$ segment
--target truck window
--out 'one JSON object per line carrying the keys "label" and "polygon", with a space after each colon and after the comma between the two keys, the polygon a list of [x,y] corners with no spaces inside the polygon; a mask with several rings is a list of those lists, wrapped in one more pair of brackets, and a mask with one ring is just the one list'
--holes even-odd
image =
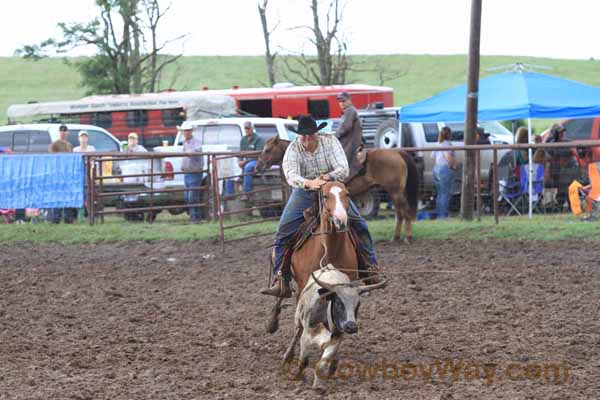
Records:
{"label": "truck window", "polygon": [[326,99],[324,100],[308,100],[308,111],[311,116],[315,119],[328,119],[330,115],[329,107],[329,103]]}
{"label": "truck window", "polygon": [[437,142],[438,138],[439,130],[437,123],[423,123],[423,128],[425,136],[427,142]]}
{"label": "truck window", "polygon": [[254,100],[239,100],[240,109],[248,113],[255,115],[259,117],[272,117],[272,99],[258,99]]}
{"label": "truck window", "polygon": [[147,126],[148,122],[148,115],[146,110],[135,110],[133,111],[127,111],[125,117],[127,127],[136,127]]}
{"label": "truck window", "polygon": [[254,127],[255,133],[265,141],[273,137],[278,135],[278,133],[277,126],[273,124],[255,124]]}
{"label": "truck window", "polygon": [[590,140],[592,131],[593,123],[593,118],[584,118],[580,119],[573,119],[568,121],[563,124],[566,129],[566,139],[575,140]]}
{"label": "truck window", "polygon": [[12,140],[13,134],[12,130],[7,132],[0,132],[0,146],[3,147],[7,148],[12,150]]}
{"label": "truck window", "polygon": [[14,132],[13,143],[13,151],[16,152],[27,152],[29,133],[28,131],[16,131],[18,132]]}
{"label": "truck window", "polygon": [[219,131],[220,127],[217,125],[213,125],[211,126],[205,126],[202,136],[202,144],[205,145],[213,145],[220,144],[219,141]]}
{"label": "truck window", "polygon": [[[88,143],[93,146],[97,151],[106,152],[119,151],[119,144],[108,135],[104,132],[95,130],[86,129],[89,138]],[[78,136],[81,129],[70,129],[69,134],[67,139],[74,147],[79,146]]]}
{"label": "truck window", "polygon": [[228,146],[228,150],[239,151],[242,134],[240,127],[236,125],[221,125],[219,133],[219,144],[224,144]]}
{"label": "truck window", "polygon": [[41,153],[42,152],[48,152],[49,147],[51,143],[50,134],[46,131],[31,131],[29,135],[29,142],[28,151],[31,152]]}
{"label": "truck window", "polygon": [[447,123],[446,126],[447,126],[451,129],[452,133],[451,141],[464,141],[464,124],[460,123]]}
{"label": "truck window", "polygon": [[171,109],[161,110],[161,116],[164,127],[172,127],[177,126],[182,124],[184,120],[184,115],[183,108],[177,108],[175,109]]}

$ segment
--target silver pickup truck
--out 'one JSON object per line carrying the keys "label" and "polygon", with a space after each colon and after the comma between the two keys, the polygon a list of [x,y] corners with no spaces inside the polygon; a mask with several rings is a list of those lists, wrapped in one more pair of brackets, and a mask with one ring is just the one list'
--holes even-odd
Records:
{"label": "silver pickup truck", "polygon": [[[399,107],[357,110],[363,126],[363,134],[367,147],[376,148],[408,148],[431,147],[436,145],[439,132],[442,127],[447,126],[453,131],[452,141],[455,146],[463,145],[464,135],[464,124],[453,122],[421,123],[401,123],[399,117],[401,110]],[[433,189],[433,179],[432,174],[434,161],[431,157],[431,152],[418,151],[414,156],[421,173],[421,196],[431,193]],[[489,139],[492,144],[511,144],[515,142],[512,133],[497,121],[481,122],[477,125],[489,134]],[[493,151],[481,151],[481,180],[487,181],[493,160]],[[366,216],[376,216],[379,204],[379,200],[367,197],[363,200],[371,205],[362,207]],[[464,152],[457,152],[458,169],[461,170],[464,157]],[[333,120],[331,130],[335,131],[339,124],[339,120]],[[508,150],[498,152],[499,161]],[[386,196],[372,192],[371,197],[378,195],[379,199]],[[458,195],[461,185],[454,185]],[[457,177],[462,176],[458,172]]]}

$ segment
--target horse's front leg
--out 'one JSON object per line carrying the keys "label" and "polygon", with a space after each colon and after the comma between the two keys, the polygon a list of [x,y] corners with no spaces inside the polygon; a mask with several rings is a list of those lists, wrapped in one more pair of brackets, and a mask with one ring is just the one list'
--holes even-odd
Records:
{"label": "horse's front leg", "polygon": [[284,298],[280,297],[277,300],[276,304],[274,306],[271,311],[270,318],[266,325],[266,329],[268,333],[273,333],[277,331],[279,327],[279,317],[281,310],[281,304]]}

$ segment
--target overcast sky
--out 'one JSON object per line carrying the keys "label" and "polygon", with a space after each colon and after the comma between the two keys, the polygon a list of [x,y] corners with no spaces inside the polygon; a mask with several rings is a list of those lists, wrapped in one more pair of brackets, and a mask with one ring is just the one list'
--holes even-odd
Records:
{"label": "overcast sky", "polygon": [[[483,0],[481,53],[485,55],[515,55],[581,59],[600,58],[600,0]],[[468,46],[468,31],[470,12],[470,0],[346,0],[347,6],[342,28],[348,42],[350,54],[466,54]],[[264,53],[264,44],[255,0],[162,0],[165,5],[172,3],[171,11],[163,22],[161,38],[166,39],[183,34],[189,34],[184,46],[184,55],[255,55]],[[95,0],[12,0],[3,2],[0,17],[0,56],[12,56],[15,49],[25,44],[37,43],[49,37],[57,37],[59,32],[55,25],[59,22],[87,21],[96,15]],[[311,48],[302,41],[304,33],[289,28],[310,23],[309,0],[271,0],[271,20],[281,22],[273,38],[275,46],[295,51]],[[91,49],[80,49],[70,54],[91,54]],[[170,47],[171,53],[180,51],[180,47]]]}

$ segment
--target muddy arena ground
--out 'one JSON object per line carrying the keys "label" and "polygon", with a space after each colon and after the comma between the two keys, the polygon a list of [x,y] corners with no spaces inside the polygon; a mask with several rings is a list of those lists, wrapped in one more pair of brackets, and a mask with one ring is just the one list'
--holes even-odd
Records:
{"label": "muddy arena ground", "polygon": [[412,247],[382,242],[377,246],[381,262],[392,274],[390,287],[363,298],[359,318],[359,334],[345,337],[340,350],[340,365],[325,395],[312,391],[306,382],[292,380],[279,364],[293,331],[293,306],[283,310],[280,331],[268,336],[263,328],[273,300],[256,293],[266,282],[266,238],[230,244],[224,254],[214,242],[152,242],[81,245],[0,245],[0,399],[296,399],[305,398],[364,399],[597,399],[600,394],[600,272],[598,266],[600,255],[597,244],[581,242],[439,241],[417,241]]}

